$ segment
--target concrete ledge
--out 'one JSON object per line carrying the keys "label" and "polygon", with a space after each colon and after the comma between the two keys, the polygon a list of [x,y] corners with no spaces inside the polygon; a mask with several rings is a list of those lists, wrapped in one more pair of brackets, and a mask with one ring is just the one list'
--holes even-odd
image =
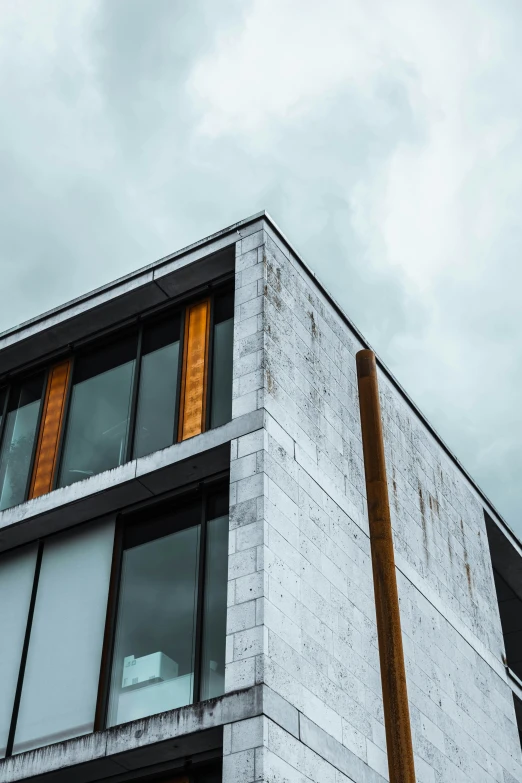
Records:
{"label": "concrete ledge", "polygon": [[12,783],[19,780],[30,780],[45,775],[45,783],[87,783],[119,775],[129,770],[135,770],[214,750],[220,750],[222,746],[222,726],[227,723],[242,720],[260,715],[262,710],[262,686],[255,687],[116,727],[21,754],[0,761],[0,783]]}
{"label": "concrete ledge", "polygon": [[0,761],[0,783],[14,783],[21,780],[30,781],[44,779],[46,783],[92,783],[102,781],[135,779],[131,772],[146,774],[184,764],[187,760],[222,755],[223,743],[222,728],[227,724],[239,722],[264,715],[299,740],[338,770],[358,783],[384,783],[384,778],[351,751],[324,731],[278,694],[265,685],[257,685],[215,699],[178,709],[81,737],[54,744]]}
{"label": "concrete ledge", "polygon": [[261,428],[263,424],[263,410],[257,410],[239,417],[220,427],[142,458],[31,500],[0,513],[0,551],[4,551],[44,536],[63,530],[90,519],[102,517],[139,502],[192,482],[201,480],[220,471],[229,469],[230,461],[229,444],[231,440]]}

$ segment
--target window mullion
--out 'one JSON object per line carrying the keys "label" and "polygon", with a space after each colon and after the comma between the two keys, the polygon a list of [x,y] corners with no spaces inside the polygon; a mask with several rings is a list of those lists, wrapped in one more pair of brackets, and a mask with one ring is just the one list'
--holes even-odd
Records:
{"label": "window mullion", "polygon": [[172,443],[177,443],[178,439],[178,433],[180,430],[180,424],[182,413],[183,390],[182,385],[184,381],[185,353],[185,337],[187,314],[187,308],[181,310],[180,323],[178,366],[178,372],[176,388],[174,427],[172,439]]}
{"label": "window mullion", "polygon": [[5,754],[6,758],[12,755],[22,691],[24,676],[28,653],[36,599],[44,545],[44,541],[39,541],[33,584],[29,608],[26,630],[22,652],[18,677],[13,706],[12,716],[9,734]]}
{"label": "window mullion", "polygon": [[[0,458],[2,454],[3,437],[5,429],[10,395],[12,392],[12,385],[7,386],[5,397],[2,414],[2,418],[0,422]],[[0,489],[2,485],[4,477],[0,467]],[[7,468],[7,461],[5,464]]]}
{"label": "window mullion", "polygon": [[128,439],[126,451],[126,461],[131,461],[133,453],[137,411],[142,355],[143,331],[144,327],[142,322],[139,328],[136,358],[130,409],[129,416],[129,420]]}
{"label": "window mullion", "polygon": [[105,728],[111,677],[113,652],[114,648],[116,624],[121,577],[123,552],[124,522],[120,515],[116,521],[113,549],[113,553],[107,605],[107,610],[101,659],[99,680],[94,723],[94,731],[100,731]]}
{"label": "window mullion", "polygon": [[198,570],[197,601],[195,638],[194,645],[194,679],[193,702],[195,703],[201,700],[201,687],[202,675],[201,670],[203,658],[202,652],[203,638],[203,620],[204,610],[205,588],[206,556],[207,528],[207,496],[205,491],[202,498],[201,509],[200,548]]}

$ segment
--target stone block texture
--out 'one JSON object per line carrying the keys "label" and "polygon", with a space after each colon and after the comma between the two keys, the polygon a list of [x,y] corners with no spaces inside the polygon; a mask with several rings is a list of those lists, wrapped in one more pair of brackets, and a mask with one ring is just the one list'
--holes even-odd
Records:
{"label": "stone block texture", "polygon": [[[363,346],[342,315],[268,223],[236,243],[236,293],[234,337],[233,418],[261,408],[264,426],[231,442],[231,493],[226,692],[262,684],[265,692],[263,715],[226,726],[223,783],[262,781],[273,783],[364,783],[388,780],[386,749],[356,377],[355,354]],[[380,388],[416,768],[418,783],[509,783],[522,779],[521,753],[511,693],[502,662],[504,651],[481,501],[467,477],[449,457],[399,390],[381,373]]]}

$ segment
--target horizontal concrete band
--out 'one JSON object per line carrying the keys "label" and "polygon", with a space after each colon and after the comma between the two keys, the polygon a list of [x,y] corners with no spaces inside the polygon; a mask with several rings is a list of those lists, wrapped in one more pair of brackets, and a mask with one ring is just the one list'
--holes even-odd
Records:
{"label": "horizontal concrete band", "polygon": [[230,462],[230,441],[261,428],[263,424],[263,410],[257,410],[238,417],[224,425],[162,450],[97,475],[26,502],[0,513],[0,551],[4,551],[36,539],[68,528],[85,521],[114,513],[127,506],[152,498],[165,492],[195,481],[199,481],[221,470],[228,470]]}
{"label": "horizontal concrete band", "polygon": [[174,762],[178,759],[207,753],[213,749],[222,752],[222,726],[264,715],[292,735],[334,767],[357,783],[383,783],[384,778],[338,741],[329,735],[266,685],[258,685],[198,704],[181,708],[92,734],[62,742],[0,761],[0,783],[11,783],[22,780],[31,781],[44,774],[46,783],[65,783],[73,778],[76,783],[92,783],[118,776],[128,770],[138,770],[152,764]]}
{"label": "horizontal concrete band", "polygon": [[[188,706],[80,737],[14,756],[0,762],[0,783],[10,783],[21,780],[32,780],[44,774],[46,783],[67,783],[73,779],[76,783],[89,783],[120,775],[127,770],[134,770],[194,754],[203,753],[222,746],[222,728],[224,724],[253,717],[262,714],[262,698],[261,685],[195,705]],[[182,739],[192,735],[193,739],[189,744]],[[211,730],[220,729],[217,733]]]}

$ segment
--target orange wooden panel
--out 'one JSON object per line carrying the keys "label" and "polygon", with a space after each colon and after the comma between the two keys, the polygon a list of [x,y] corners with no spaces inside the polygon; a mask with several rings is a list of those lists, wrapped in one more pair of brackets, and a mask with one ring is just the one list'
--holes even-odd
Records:
{"label": "orange wooden panel", "polygon": [[65,400],[70,370],[70,361],[68,360],[53,367],[49,374],[37,447],[29,498],[37,497],[51,491],[56,464],[57,450],[63,417]]}
{"label": "orange wooden panel", "polygon": [[205,300],[186,308],[185,327],[179,426],[178,440],[183,440],[201,433],[205,427],[208,366],[208,351],[210,320],[210,300]]}

